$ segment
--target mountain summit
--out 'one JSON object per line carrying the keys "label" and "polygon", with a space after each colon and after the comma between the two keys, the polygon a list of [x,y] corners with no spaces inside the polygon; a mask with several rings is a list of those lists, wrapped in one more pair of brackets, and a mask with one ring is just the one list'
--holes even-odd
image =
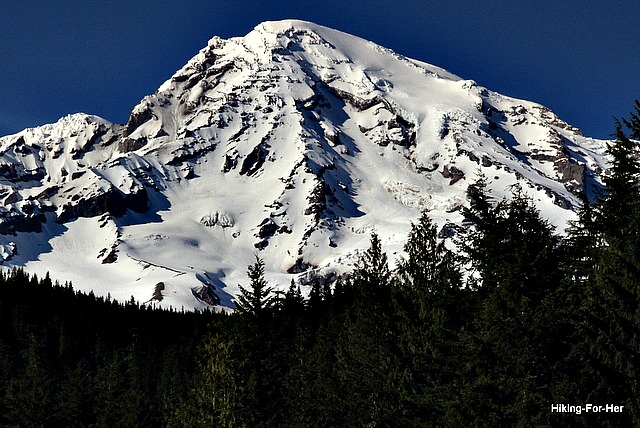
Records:
{"label": "mountain summit", "polygon": [[434,66],[408,58],[366,40],[311,23],[290,20],[260,24],[245,37],[224,40],[216,37],[181,69],[133,109],[127,124],[114,124],[95,116],[75,114],[50,124],[0,138],[0,254],[5,266],[24,266],[31,271],[73,281],[74,287],[124,300],[131,296],[140,301],[175,307],[198,308],[209,305],[232,307],[239,284],[246,284],[246,268],[258,253],[265,260],[268,281],[285,288],[293,279],[304,286],[315,278],[330,279],[350,266],[376,230],[392,260],[399,256],[411,224],[426,208],[446,236],[461,221],[466,189],[481,173],[488,178],[490,194],[499,199],[509,194],[509,187],[518,183],[551,222],[562,228],[573,218],[580,191],[592,192],[605,165],[604,142],[588,138],[541,105],[503,96]]}

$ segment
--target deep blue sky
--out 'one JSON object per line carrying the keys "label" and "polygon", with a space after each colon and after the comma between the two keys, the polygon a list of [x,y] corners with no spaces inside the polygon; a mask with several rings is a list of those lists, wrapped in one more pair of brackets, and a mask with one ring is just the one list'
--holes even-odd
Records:
{"label": "deep blue sky", "polygon": [[80,111],[101,116],[113,122],[126,122],[130,109],[145,95],[152,93],[216,34],[224,38],[244,35],[261,21],[291,18],[308,20],[369,39],[407,56],[437,65],[503,94],[535,101],[550,107],[562,118],[592,136],[604,138],[614,131],[612,116],[626,116],[640,93],[640,3],[634,0],[604,2],[600,0],[476,1],[372,1],[353,0],[277,1],[174,1],[160,0],[62,1],[0,0],[0,136],[28,127],[56,121],[59,117]]}

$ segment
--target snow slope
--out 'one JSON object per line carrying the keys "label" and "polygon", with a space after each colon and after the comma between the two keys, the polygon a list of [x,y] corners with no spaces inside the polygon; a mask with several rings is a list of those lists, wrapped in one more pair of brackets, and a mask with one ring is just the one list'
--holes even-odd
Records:
{"label": "snow slope", "polygon": [[153,94],[144,98],[133,110],[127,125],[112,124],[95,116],[78,114],[0,139],[0,254],[6,266],[24,266],[31,271],[74,282],[74,287],[118,298],[191,309],[212,305],[230,309],[256,253],[266,261],[267,279],[277,287],[286,288],[292,279],[307,286],[313,278],[329,279],[349,268],[360,251],[367,247],[372,230],[379,234],[391,260],[398,258],[412,222],[426,208],[439,225],[459,223],[467,186],[482,172],[490,181],[490,193],[498,199],[509,195],[509,186],[519,183],[548,219],[562,230],[573,217],[579,191],[593,192],[606,165],[605,142],[588,138],[541,105],[503,96],[432,65],[410,59],[371,42],[312,23],[293,20],[262,23],[244,37],[225,40],[216,37]]}

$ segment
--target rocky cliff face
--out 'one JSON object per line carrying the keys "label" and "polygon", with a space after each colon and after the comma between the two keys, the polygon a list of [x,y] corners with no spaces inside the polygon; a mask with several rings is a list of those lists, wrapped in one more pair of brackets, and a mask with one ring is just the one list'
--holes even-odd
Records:
{"label": "rocky cliff face", "polygon": [[229,307],[256,252],[266,260],[268,280],[286,287],[292,278],[304,285],[315,277],[329,278],[342,272],[368,243],[370,232],[376,229],[393,261],[398,255],[411,223],[426,208],[442,226],[459,223],[466,188],[481,172],[490,180],[490,191],[497,199],[509,194],[508,187],[518,182],[551,221],[562,228],[573,217],[579,191],[592,192],[605,165],[603,142],[586,137],[541,105],[500,95],[429,64],[412,60],[370,42],[313,24],[297,21],[262,23],[245,37],[226,40],[215,38],[179,71],[133,109],[128,124],[116,125],[94,116],[75,114],[52,124],[0,138],[0,255],[7,265],[25,265],[29,269],[74,281],[74,286],[125,299],[131,297],[168,306],[198,307],[211,303]]}

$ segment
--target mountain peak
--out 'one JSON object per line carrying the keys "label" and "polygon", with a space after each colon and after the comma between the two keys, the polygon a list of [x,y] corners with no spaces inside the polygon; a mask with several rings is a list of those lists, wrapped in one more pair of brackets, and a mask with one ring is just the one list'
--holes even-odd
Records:
{"label": "mountain peak", "polygon": [[592,192],[606,163],[603,142],[586,138],[547,109],[532,102],[505,97],[430,64],[414,60],[366,40],[308,22],[289,20],[262,23],[246,36],[225,40],[216,37],[181,69],[133,109],[127,125],[115,125],[94,116],[72,115],[59,122],[2,139],[0,163],[0,255],[6,263],[74,282],[74,286],[128,301],[130,297],[169,306],[202,307],[212,304],[230,308],[256,252],[265,260],[268,281],[286,288],[292,279],[304,286],[316,279],[330,281],[345,271],[368,244],[371,231],[376,230],[392,260],[399,255],[411,224],[427,209],[446,237],[461,226],[466,188],[480,172],[490,179],[489,189],[494,198],[508,197],[508,186],[518,183],[551,222],[562,228],[574,217],[580,191]]}
{"label": "mountain peak", "polygon": [[308,21],[293,19],[282,19],[284,20],[270,21],[265,21],[257,25],[253,30],[264,32],[279,34],[284,34],[288,32],[299,30],[316,32],[320,29],[322,31],[337,31]]}

